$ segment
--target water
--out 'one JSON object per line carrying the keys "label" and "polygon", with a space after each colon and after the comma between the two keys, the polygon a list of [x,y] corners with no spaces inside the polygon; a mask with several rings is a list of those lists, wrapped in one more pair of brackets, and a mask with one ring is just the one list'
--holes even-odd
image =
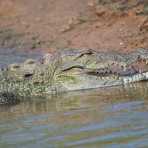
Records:
{"label": "water", "polygon": [[29,51],[24,50],[23,52],[21,49],[21,51],[14,49],[0,49],[0,68],[6,67],[7,65],[12,63],[19,62],[17,63],[25,61],[25,59],[30,58],[37,59],[42,58],[40,57],[44,54],[42,52],[38,50],[39,51],[31,51],[27,50]]}
{"label": "water", "polygon": [[148,98],[147,100],[148,93],[148,83],[143,83],[125,87],[118,87],[101,89],[81,92],[77,92],[69,93],[54,97],[50,97],[47,99],[43,99],[41,98],[29,100],[15,106],[7,107],[0,107],[0,148],[62,148],[102,148],[148,148]]}
{"label": "water", "polygon": [[[0,106],[0,148],[128,148],[148,148],[148,83],[144,83],[139,84],[129,85],[125,87],[118,87],[108,88],[79,92],[68,93],[57,96],[50,96],[46,99],[40,98],[33,98],[30,100],[26,98],[26,101],[14,106]],[[8,50],[0,50],[0,66],[14,62],[18,62],[30,57],[38,58],[40,54],[33,53],[28,55],[26,52],[19,52]]]}

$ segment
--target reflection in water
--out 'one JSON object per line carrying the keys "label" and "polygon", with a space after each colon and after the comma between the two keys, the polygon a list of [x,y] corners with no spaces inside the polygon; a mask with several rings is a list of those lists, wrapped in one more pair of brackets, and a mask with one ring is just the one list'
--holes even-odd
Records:
{"label": "reflection in water", "polygon": [[57,148],[74,147],[80,148],[117,147],[148,147],[148,99],[148,83],[144,83],[140,84],[134,84],[124,87],[104,88],[96,90],[85,91],[75,92],[68,93],[57,96],[45,98],[37,98],[27,101],[15,106],[9,107],[0,107],[1,114],[0,112],[0,147],[21,147],[38,148],[42,147],[53,148]]}

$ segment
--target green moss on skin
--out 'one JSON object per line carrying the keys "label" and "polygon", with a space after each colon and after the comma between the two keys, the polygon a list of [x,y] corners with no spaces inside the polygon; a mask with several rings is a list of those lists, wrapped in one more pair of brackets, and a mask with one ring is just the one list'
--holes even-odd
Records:
{"label": "green moss on skin", "polygon": [[76,76],[68,75],[60,75],[57,77],[57,81],[62,82],[68,82],[73,83],[77,83],[77,81]]}

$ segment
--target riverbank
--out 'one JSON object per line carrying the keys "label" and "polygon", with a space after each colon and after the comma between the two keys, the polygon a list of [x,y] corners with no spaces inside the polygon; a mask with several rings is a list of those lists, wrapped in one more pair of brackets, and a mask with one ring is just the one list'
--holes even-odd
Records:
{"label": "riverbank", "polygon": [[25,0],[6,0],[0,2],[0,48],[8,48],[27,49],[31,50],[42,49],[49,51],[53,51],[60,48],[88,48],[99,49],[105,51],[111,50],[124,52],[133,50],[139,48],[148,48],[148,19],[147,14],[148,9],[147,2],[131,0],[121,2],[110,2],[90,0],[69,0],[67,3],[67,0],[40,0],[37,2],[34,0],[27,1]]}

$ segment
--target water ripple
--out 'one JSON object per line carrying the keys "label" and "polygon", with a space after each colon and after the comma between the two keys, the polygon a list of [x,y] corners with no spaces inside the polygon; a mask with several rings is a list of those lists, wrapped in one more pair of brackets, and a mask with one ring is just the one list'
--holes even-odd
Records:
{"label": "water ripple", "polygon": [[[97,97],[90,99],[90,95],[88,101],[85,96],[83,99],[80,95],[80,104],[77,104],[76,108],[70,104],[72,107],[67,109],[67,98],[66,101],[66,108],[64,108],[63,103],[61,107],[59,101],[53,99],[53,102],[48,101],[48,109],[42,109],[47,105],[39,103],[46,103],[46,101],[35,104],[31,103],[29,107],[27,103],[26,111],[25,109],[26,103],[23,107],[23,113],[21,109],[22,105],[14,107],[14,111],[9,113],[6,111],[9,116],[5,116],[5,118],[1,118],[0,125],[0,147],[13,148],[41,148],[39,147],[48,148],[110,148],[139,148],[143,147],[144,148],[148,147],[148,106],[147,99],[143,99],[131,100],[131,96],[129,94],[129,100],[124,99],[112,101],[107,103],[103,101],[101,103],[101,98]],[[28,108],[34,108],[33,112],[28,111]],[[57,109],[57,102],[59,107]],[[19,114],[22,116],[15,116]],[[64,100],[59,100],[64,102]]]}

